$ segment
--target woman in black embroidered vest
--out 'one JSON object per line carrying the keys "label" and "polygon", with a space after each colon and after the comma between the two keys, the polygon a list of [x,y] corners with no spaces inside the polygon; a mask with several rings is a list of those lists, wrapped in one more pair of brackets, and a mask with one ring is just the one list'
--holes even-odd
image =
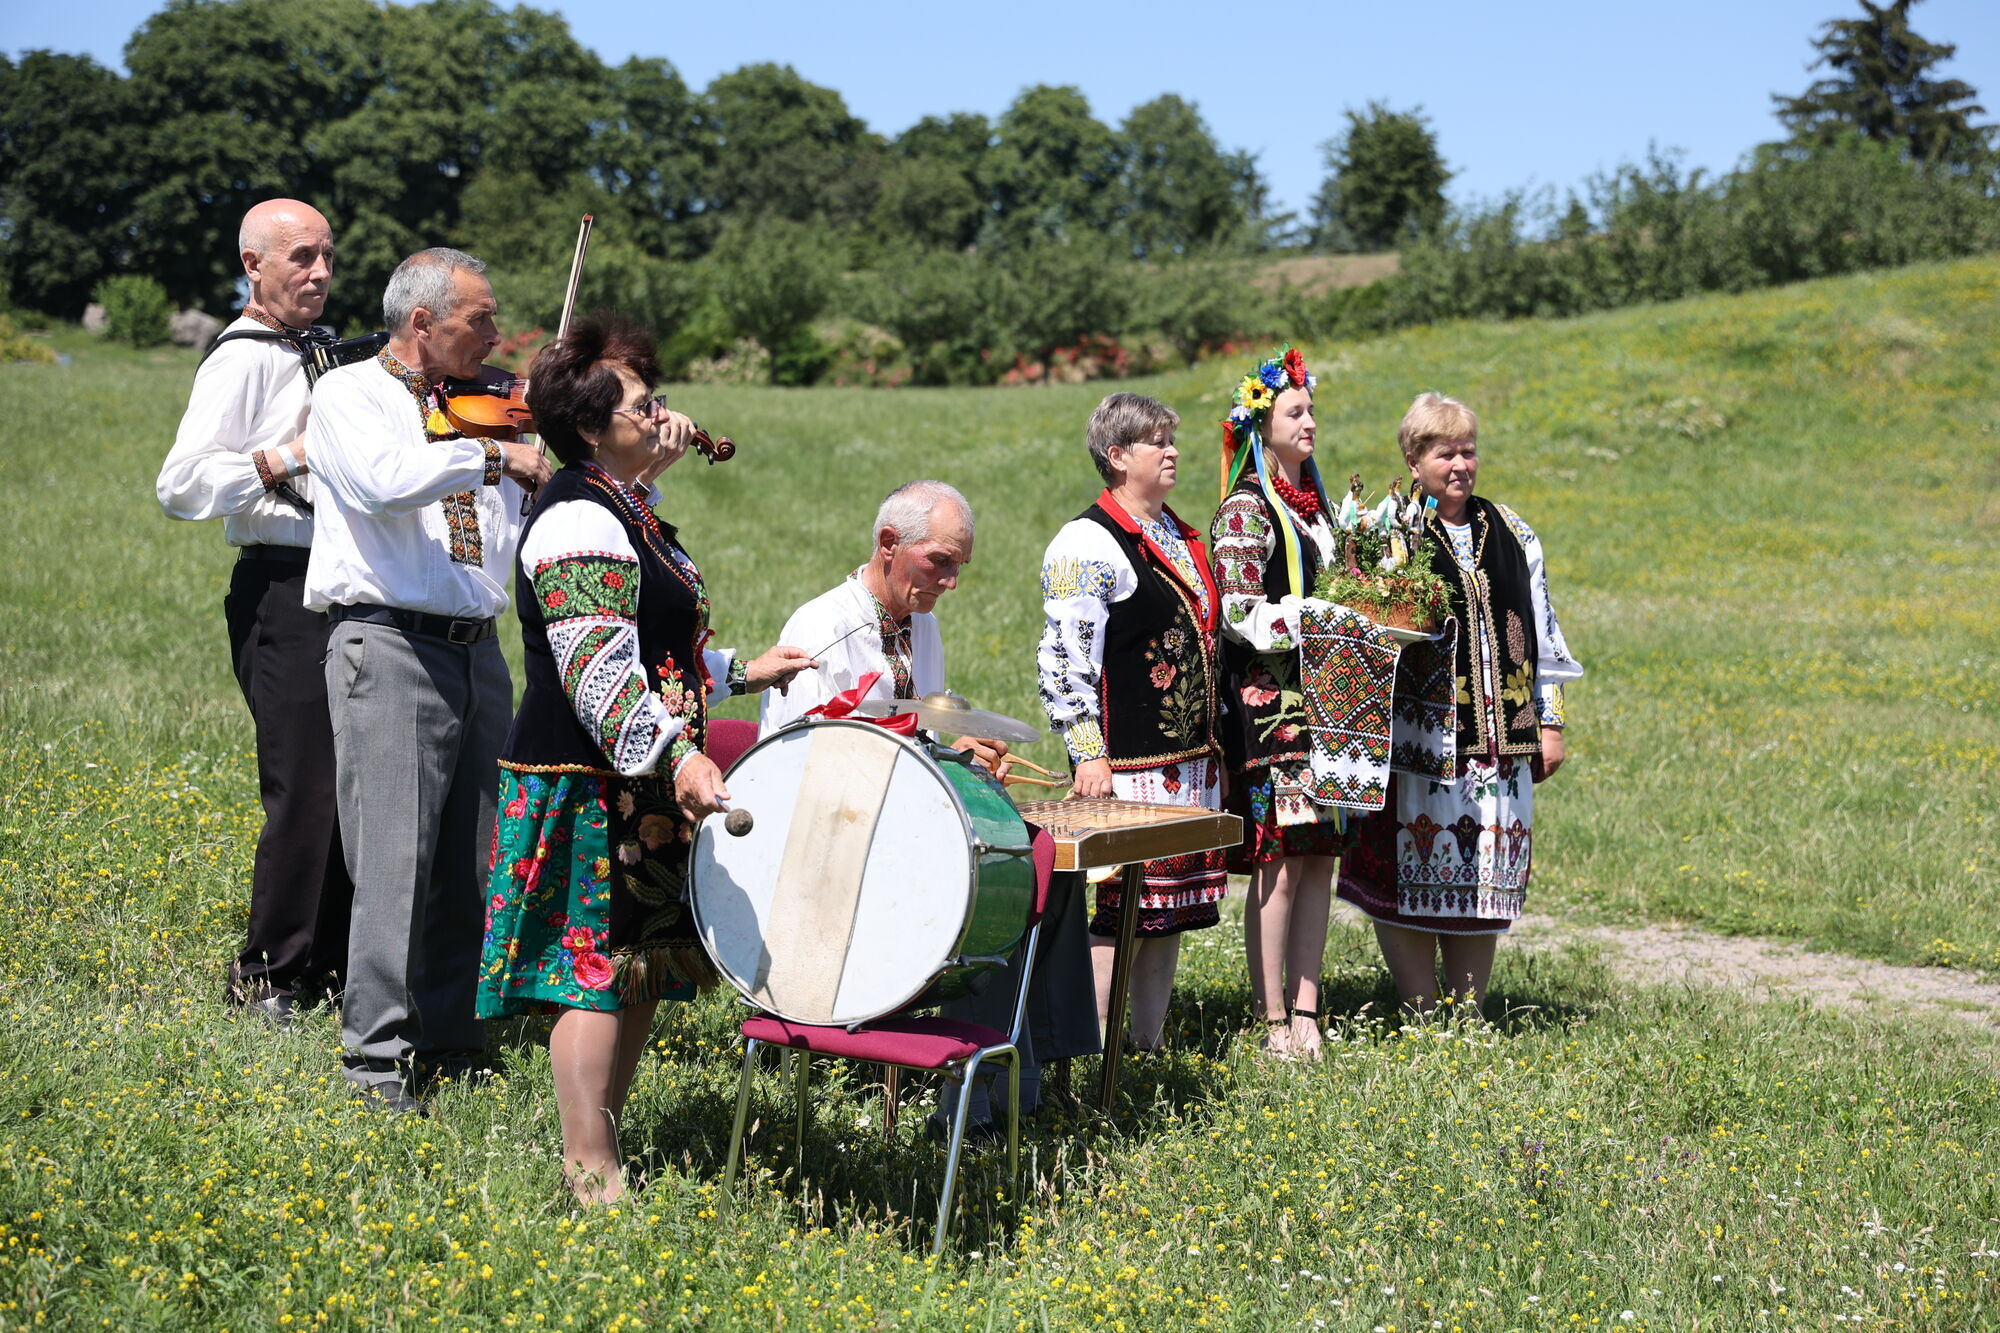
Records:
{"label": "woman in black embroidered vest", "polygon": [[1436,544],[1431,565],[1451,584],[1451,613],[1456,619],[1456,766],[1452,780],[1439,782],[1393,773],[1383,810],[1355,820],[1355,845],[1342,862],[1339,896],[1372,917],[1386,961],[1406,1004],[1421,1013],[1438,1003],[1437,964],[1441,952],[1448,991],[1475,1006],[1483,1000],[1499,936],[1523,910],[1531,863],[1534,784],[1554,773],[1564,760],[1562,683],[1580,677],[1584,669],[1570,654],[1550,602],[1541,543],[1513,510],[1475,495],[1478,419],[1462,402],[1429,392],[1417,398],[1401,423],[1398,441],[1418,489],[1438,502],[1426,539]]}
{"label": "woman in black embroidered vest", "polygon": [[535,358],[529,398],[543,439],[565,464],[541,493],[520,547],[516,602],[523,628],[526,688],[505,747],[477,1007],[482,1019],[559,1009],[550,1045],[562,1126],[565,1178],[581,1203],[608,1202],[624,1194],[616,1127],[658,1000],[688,998],[715,979],[685,904],[684,879],[692,824],[728,798],[715,765],[702,753],[710,697],[777,685],[811,664],[804,652],[781,646],[748,663],[706,647],[710,606],[700,572],[650,506],[652,480],[681,456],[692,439],[692,423],[650,395],[659,371],[649,335],[618,320],[582,319]]}
{"label": "woman in black embroidered vest", "polygon": [[[1064,737],[1076,772],[1074,795],[1219,808],[1221,774],[1216,725],[1216,627],[1220,603],[1198,531],[1181,522],[1164,503],[1177,478],[1176,413],[1151,398],[1120,392],[1103,399],[1087,426],[1087,445],[1107,488],[1089,509],[1061,529],[1048,547],[1041,573],[1046,622],[1037,657],[1041,699],[1052,724]],[[1159,1045],[1183,932],[1216,924],[1227,880],[1220,851],[1146,862],[1138,928],[1140,943],[1132,974],[1130,1034],[1136,1047]],[[1116,880],[1100,884],[1090,932],[1100,1023],[1107,1013],[1120,901]]]}
{"label": "woman in black embroidered vest", "polygon": [[1225,730],[1232,778],[1229,808],[1245,819],[1245,842],[1231,853],[1229,869],[1252,876],[1244,923],[1253,1007],[1265,1023],[1265,1051],[1280,1058],[1316,1058],[1322,1040],[1318,1023],[1320,979],[1335,858],[1344,843],[1345,820],[1337,807],[1318,805],[1305,793],[1310,757],[1298,651],[1299,614],[1312,595],[1317,572],[1332,559],[1334,534],[1314,455],[1316,435],[1312,396],[1316,383],[1296,349],[1287,347],[1243,378],[1224,426],[1224,497],[1211,526],[1217,580],[1222,593],[1225,684],[1232,722]]}

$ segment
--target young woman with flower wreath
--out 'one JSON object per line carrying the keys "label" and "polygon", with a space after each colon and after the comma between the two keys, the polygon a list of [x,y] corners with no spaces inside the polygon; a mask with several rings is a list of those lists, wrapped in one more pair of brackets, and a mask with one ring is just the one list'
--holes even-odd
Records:
{"label": "young woman with flower wreath", "polygon": [[1316,383],[1297,348],[1286,347],[1243,377],[1223,427],[1223,497],[1211,528],[1214,567],[1221,596],[1226,696],[1232,716],[1224,731],[1232,776],[1228,808],[1245,817],[1245,842],[1230,855],[1230,870],[1251,876],[1245,935],[1254,1008],[1266,1024],[1265,1047],[1282,1058],[1317,1058],[1321,1040],[1318,1001],[1335,861],[1343,846],[1345,823],[1338,808],[1312,802],[1304,790],[1310,756],[1298,656],[1300,616],[1320,570],[1335,559],[1335,532],[1314,456],[1316,439],[1312,397]]}

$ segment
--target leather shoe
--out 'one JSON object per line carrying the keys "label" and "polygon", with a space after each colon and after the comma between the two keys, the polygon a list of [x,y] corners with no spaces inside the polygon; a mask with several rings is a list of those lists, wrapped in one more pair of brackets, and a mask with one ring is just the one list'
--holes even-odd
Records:
{"label": "leather shoe", "polygon": [[292,995],[281,992],[273,992],[256,999],[243,1002],[240,1007],[245,1016],[253,1015],[261,1019],[269,1027],[276,1030],[288,1031],[295,1028],[299,1020],[299,1005]]}

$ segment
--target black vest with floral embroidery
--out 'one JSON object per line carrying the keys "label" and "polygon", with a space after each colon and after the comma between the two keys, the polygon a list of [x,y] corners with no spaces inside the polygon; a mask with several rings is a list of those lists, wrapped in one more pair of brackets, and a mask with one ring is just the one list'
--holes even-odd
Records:
{"label": "black vest with floral embroidery", "polygon": [[[617,516],[638,559],[640,590],[637,611],[640,659],[645,665],[651,691],[693,696],[686,733],[699,747],[705,738],[705,688],[699,644],[707,629],[708,601],[697,570],[678,545],[673,527],[662,524],[631,494],[596,467],[576,462],[561,469],[542,490],[522,537],[555,505],[576,499],[596,503]],[[611,771],[602,743],[579,719],[550,644],[542,599],[555,589],[538,589],[534,571],[517,562],[515,600],[522,626],[525,686],[523,697],[500,759],[510,769],[533,771],[574,770]],[[567,562],[581,578],[623,577],[624,563],[607,559],[599,572],[587,562]],[[562,596],[588,595],[588,589],[563,590]]]}
{"label": "black vest with floral embroidery", "polygon": [[[1220,755],[1216,737],[1216,657],[1213,637],[1203,629],[1196,596],[1158,559],[1141,536],[1126,529],[1100,506],[1094,505],[1079,516],[1104,528],[1124,553],[1136,576],[1136,591],[1124,600],[1109,604],[1098,696],[1105,752],[1113,770],[1136,770]],[[1203,558],[1196,538],[1189,545],[1197,560]]]}

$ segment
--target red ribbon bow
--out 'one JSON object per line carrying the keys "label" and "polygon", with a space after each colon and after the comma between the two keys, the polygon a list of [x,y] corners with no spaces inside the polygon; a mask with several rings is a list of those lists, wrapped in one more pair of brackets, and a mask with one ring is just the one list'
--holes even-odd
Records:
{"label": "red ribbon bow", "polygon": [[[819,716],[838,719],[852,716],[856,708],[884,673],[877,670],[864,676],[855,687],[837,694],[825,703],[808,711],[807,716]],[[885,718],[865,717],[856,719],[878,725],[899,735],[912,736],[916,733],[918,720],[915,712]]]}

